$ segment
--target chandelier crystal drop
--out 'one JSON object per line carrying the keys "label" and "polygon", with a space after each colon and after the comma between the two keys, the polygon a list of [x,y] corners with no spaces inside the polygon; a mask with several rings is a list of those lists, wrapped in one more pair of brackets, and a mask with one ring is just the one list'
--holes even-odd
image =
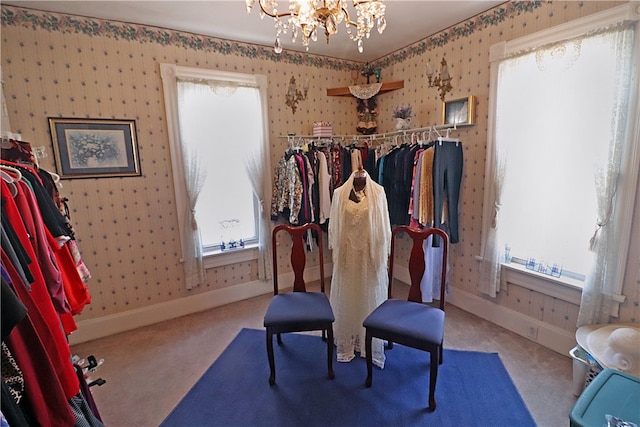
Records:
{"label": "chandelier crystal drop", "polygon": [[358,52],[363,52],[363,39],[369,38],[371,30],[375,27],[381,35],[386,27],[385,12],[386,7],[383,0],[352,0],[352,4],[355,11],[355,22],[351,17],[347,9],[347,0],[289,0],[288,12],[279,12],[278,0],[245,0],[247,13],[251,13],[255,2],[259,5],[261,18],[268,16],[274,19],[274,25],[276,33],[276,42],[274,46],[274,52],[279,53],[283,50],[280,41],[281,35],[291,31],[294,44],[299,31],[303,46],[308,52],[310,40],[316,41],[319,28],[323,29],[327,44],[331,35],[337,34],[339,25],[344,21],[350,39],[357,42]]}

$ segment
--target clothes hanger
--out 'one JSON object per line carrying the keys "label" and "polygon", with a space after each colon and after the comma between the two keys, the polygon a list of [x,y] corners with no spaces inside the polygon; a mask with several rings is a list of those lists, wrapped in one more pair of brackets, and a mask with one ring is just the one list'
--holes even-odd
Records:
{"label": "clothes hanger", "polygon": [[[0,165],[12,167],[16,169],[23,170],[33,175],[33,179],[37,180],[38,183],[42,184],[42,180],[38,174],[38,172],[35,167],[32,163],[23,163],[15,162],[8,160],[2,159]],[[24,173],[21,174],[24,175]]]}
{"label": "clothes hanger", "polygon": [[61,179],[59,175],[53,172],[48,171],[43,169],[40,169],[43,171],[49,174],[53,180],[55,185],[59,188],[63,188],[61,181]]}
{"label": "clothes hanger", "polygon": [[442,138],[442,136],[438,130],[435,126],[435,125],[430,128],[430,133],[432,130],[434,134],[437,135],[437,138]]}
{"label": "clothes hanger", "polygon": [[[18,193],[18,189],[16,185],[16,182],[22,179],[22,173],[18,169],[8,166],[4,165],[0,165],[0,175],[7,185],[9,189],[10,194],[14,199]],[[15,176],[10,173],[11,172],[15,174]]]}
{"label": "clothes hanger", "polygon": [[[2,169],[2,177],[6,182],[10,182],[12,183],[16,181],[18,181],[22,179],[22,174],[20,170],[11,166],[3,164],[0,164],[0,169]],[[4,171],[9,171],[14,173],[16,175],[14,176],[11,175]]]}
{"label": "clothes hanger", "polygon": [[450,136],[450,132],[455,128],[447,128],[446,131],[446,135],[444,138],[441,134],[438,139],[438,140],[441,146],[443,142],[452,142],[456,143],[456,147],[459,144],[460,140],[456,138],[451,138]]}
{"label": "clothes hanger", "polygon": [[429,143],[431,142],[430,139],[430,129],[428,136],[426,130],[422,131],[420,136],[418,139],[418,143],[420,148],[428,147]]}

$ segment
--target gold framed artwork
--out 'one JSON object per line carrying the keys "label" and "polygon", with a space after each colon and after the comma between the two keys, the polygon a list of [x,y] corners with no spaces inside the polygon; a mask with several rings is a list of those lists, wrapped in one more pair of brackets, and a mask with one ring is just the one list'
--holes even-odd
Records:
{"label": "gold framed artwork", "polygon": [[453,125],[457,126],[462,125],[471,125],[475,124],[476,116],[475,108],[476,102],[476,97],[472,95],[467,97],[443,102],[442,115],[442,125]]}
{"label": "gold framed artwork", "polygon": [[58,173],[62,179],[112,177],[141,176],[136,133],[135,120],[93,119],[59,118],[49,118],[49,124],[55,160]]}

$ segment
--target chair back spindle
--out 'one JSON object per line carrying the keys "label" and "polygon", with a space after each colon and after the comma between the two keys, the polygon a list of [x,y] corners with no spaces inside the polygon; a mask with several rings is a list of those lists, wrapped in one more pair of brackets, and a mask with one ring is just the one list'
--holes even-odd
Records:
{"label": "chair back spindle", "polygon": [[[333,323],[335,319],[328,297],[325,293],[324,278],[324,265],[322,231],[318,224],[308,223],[298,226],[283,224],[274,227],[272,234],[272,246],[274,295],[268,307],[264,317],[264,324],[266,331],[267,353],[270,371],[269,384],[274,386],[276,375],[273,342],[273,335],[277,336],[278,346],[283,346],[282,334],[311,331],[322,331],[322,338],[327,344],[326,356],[328,375],[331,380],[336,376],[332,367],[334,342],[333,337]],[[278,277],[278,245],[277,238],[280,231],[286,231],[290,238],[290,260],[294,279],[292,291],[283,291],[279,294]],[[311,290],[307,291],[304,276],[307,258],[307,250],[311,251],[312,229],[316,232],[316,237],[318,244],[318,254],[321,292]]]}
{"label": "chair back spindle", "polygon": [[277,262],[278,259],[277,254],[278,251],[277,238],[278,231],[284,230],[288,232],[292,240],[290,258],[292,269],[294,275],[293,292],[306,292],[306,284],[304,278],[304,272],[306,265],[305,234],[311,236],[310,230],[316,230],[320,263],[319,267],[320,271],[320,281],[321,291],[325,292],[324,277],[323,250],[323,242],[321,229],[317,224],[309,223],[302,226],[293,226],[286,224],[281,224],[275,227],[272,234],[273,269],[274,295],[278,295],[279,291],[278,289]]}
{"label": "chair back spindle", "polygon": [[[428,352],[430,358],[428,412],[434,411],[436,407],[435,391],[439,365],[443,363],[443,346],[445,319],[444,311],[446,288],[449,238],[445,232],[437,228],[419,229],[406,226],[399,226],[393,229],[388,268],[389,274],[388,299],[382,303],[362,321],[366,331],[365,340],[367,371],[366,386],[371,388],[373,369],[372,342],[374,338],[387,341],[387,349],[392,349],[394,343],[400,344]],[[421,282],[426,271],[425,248],[434,243],[435,238],[438,245],[428,249],[438,250],[442,267],[440,281],[439,308],[422,302]],[[407,300],[396,299],[392,298],[393,273],[396,255],[396,241],[401,233],[406,233],[411,240],[411,248],[406,261],[411,283]],[[432,235],[432,241],[427,240]]]}
{"label": "chair back spindle", "polygon": [[[392,236],[389,269],[389,284],[388,297],[392,299],[393,267],[395,263],[396,239],[397,235],[404,232],[412,241],[412,245],[408,261],[408,267],[410,278],[410,287],[407,300],[422,303],[422,293],[420,288],[421,280],[426,271],[424,243],[429,234],[439,236],[443,239],[448,239],[447,234],[442,230],[435,228],[428,229],[428,235],[427,230],[413,229],[407,226],[400,226],[393,229]],[[445,292],[445,286],[441,286],[440,293],[440,309],[444,310]],[[444,251],[442,259],[448,260],[448,245],[442,245],[441,251]],[[443,263],[442,268],[441,277],[446,277],[446,263]]]}

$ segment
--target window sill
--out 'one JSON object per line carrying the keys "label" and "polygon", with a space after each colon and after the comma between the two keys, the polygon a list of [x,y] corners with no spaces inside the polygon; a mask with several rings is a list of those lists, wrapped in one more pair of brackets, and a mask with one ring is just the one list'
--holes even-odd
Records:
{"label": "window sill", "polygon": [[556,277],[546,274],[541,273],[528,269],[524,265],[517,263],[512,262],[510,263],[503,263],[500,265],[504,268],[509,269],[531,275],[538,278],[560,285],[575,289],[583,290],[584,282],[580,280],[565,276]]}
{"label": "window sill", "polygon": [[566,277],[555,277],[529,270],[525,266],[515,263],[501,263],[501,288],[506,289],[509,284],[519,286],[575,304],[580,306],[583,283],[578,280]]}
{"label": "window sill", "polygon": [[204,256],[204,261],[205,269],[215,268],[237,263],[255,260],[258,259],[259,253],[257,245],[252,245],[242,248],[234,249],[222,251],[218,250],[205,253]]}

